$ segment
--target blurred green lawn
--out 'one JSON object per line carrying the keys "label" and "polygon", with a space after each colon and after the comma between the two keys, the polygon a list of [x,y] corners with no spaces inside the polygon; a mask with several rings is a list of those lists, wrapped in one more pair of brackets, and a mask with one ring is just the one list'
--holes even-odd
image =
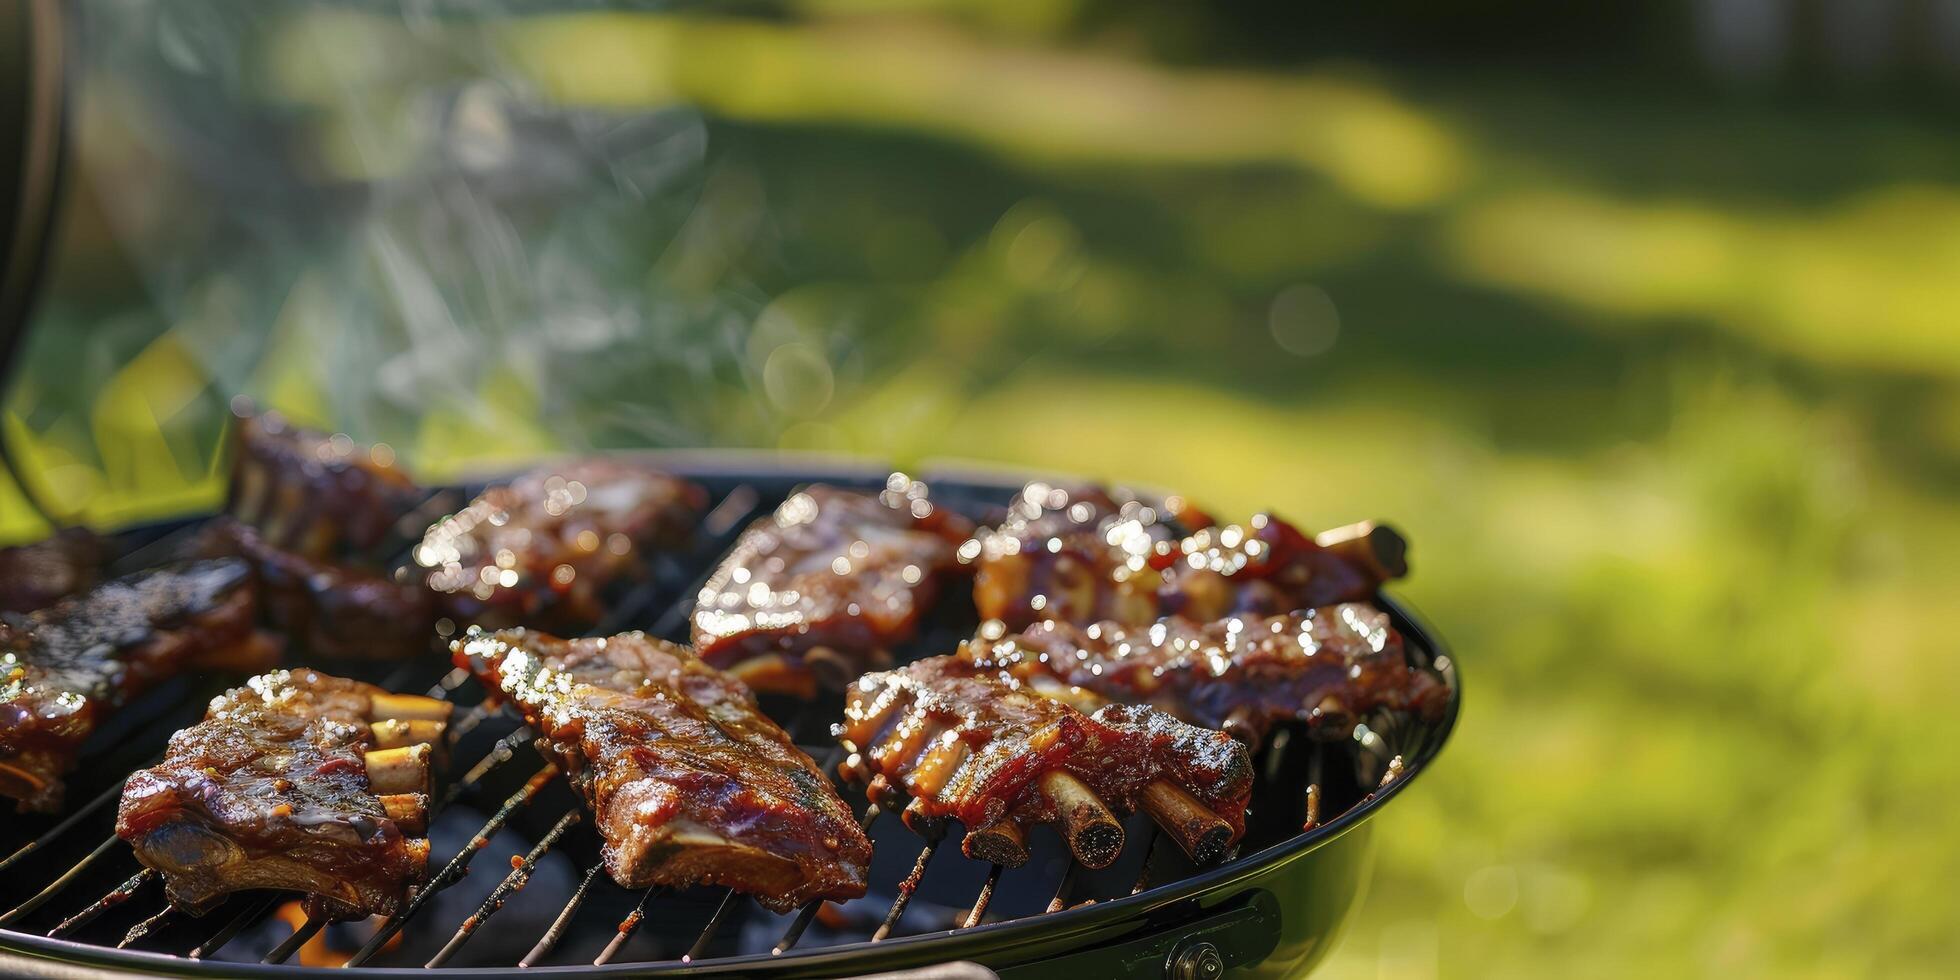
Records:
{"label": "blurred green lawn", "polygon": [[[216,424],[211,319],[266,339],[247,388],[294,412],[387,438],[430,471],[569,444],[710,443],[1001,462],[1177,487],[1229,515],[1271,506],[1314,527],[1382,516],[1409,532],[1415,571],[1403,592],[1452,639],[1465,673],[1468,712],[1439,766],[1383,818],[1377,883],[1326,976],[1946,975],[1960,960],[1951,883],[1960,879],[1956,640],[1960,606],[1960,139],[1948,121],[1874,107],[1795,106],[1565,79],[1337,63],[1295,71],[1157,65],[1114,49],[1046,45],[972,24],[844,15],[785,21],[579,15],[527,21],[492,38],[537,101],[611,110],[696,106],[706,121],[709,174],[679,211],[642,215],[659,232],[607,258],[654,317],[737,293],[754,299],[730,334],[676,332],[716,351],[608,378],[594,360],[533,350],[453,361],[441,381],[464,395],[371,415],[328,330],[364,317],[385,337],[408,303],[370,242],[346,266],[302,267],[259,308],[229,293],[223,270],[148,327],[140,311],[91,385],[67,386],[59,365],[99,363],[86,338],[37,339],[5,420],[56,495],[107,521],[213,499],[209,453],[183,444]],[[386,26],[343,12],[276,24],[258,79],[281,105],[306,109],[306,156],[345,177],[385,179],[419,159],[413,122],[381,123],[351,108],[453,71]],[[95,322],[75,276],[58,272],[51,318]],[[548,281],[518,271],[506,288],[542,307]],[[0,529],[24,537],[35,520],[9,495]],[[382,296],[380,313],[350,307],[350,288]],[[319,60],[318,51],[369,51],[354,67]],[[468,313],[482,298],[459,286],[449,308]]]}

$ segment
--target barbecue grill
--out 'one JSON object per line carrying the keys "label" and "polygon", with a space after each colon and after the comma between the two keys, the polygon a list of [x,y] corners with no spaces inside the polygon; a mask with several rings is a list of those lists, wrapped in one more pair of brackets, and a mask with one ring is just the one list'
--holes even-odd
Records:
{"label": "barbecue grill", "polygon": [[[425,690],[459,705],[430,827],[432,882],[405,911],[383,923],[322,924],[299,916],[289,894],[241,893],[202,918],[176,911],[111,829],[122,779],[159,756],[170,733],[199,718],[206,700],[237,677],[181,676],[141,696],[94,733],[60,815],[0,816],[0,973],[67,977],[130,973],[193,976],[312,976],[347,967],[385,978],[445,969],[461,975],[849,975],[918,969],[934,976],[1156,976],[1203,980],[1231,971],[1282,977],[1303,972],[1328,954],[1370,870],[1372,818],[1431,764],[1450,732],[1459,703],[1457,668],[1437,637],[1403,602],[1381,599],[1418,665],[1434,670],[1450,687],[1448,710],[1434,724],[1384,715],[1367,718],[1349,741],[1323,742],[1282,730],[1255,755],[1257,781],[1245,839],[1224,861],[1197,868],[1141,814],[1126,823],[1128,845],[1115,865],[1094,871],[1078,866],[1052,834],[1036,835],[1028,864],[1004,871],[913,833],[847,785],[842,795],[861,814],[876,850],[868,896],[778,916],[725,889],[624,891],[599,870],[598,844],[571,792],[536,753],[516,716],[479,707],[484,692],[437,650],[406,662],[341,662],[300,655],[309,666],[411,692]],[[698,585],[747,524],[811,481],[878,489],[891,468],[878,462],[692,452],[647,455],[654,464],[706,486],[714,501],[695,548],[655,557],[651,576],[615,598],[600,634],[637,629],[682,641]],[[60,94],[49,96],[59,26],[10,4],[0,10],[14,25],[38,27],[17,111],[38,126],[14,160],[19,180],[0,332],[0,361],[16,340],[27,303],[14,286],[31,279],[47,217],[30,206],[54,179]],[[984,521],[1021,486],[1021,478],[931,465],[921,474],[939,503]],[[764,708],[833,776],[838,751],[828,727],[842,715],[839,695],[804,700],[764,697]],[[200,516],[124,528],[113,535],[118,574],[170,557],[204,527]],[[947,652],[976,628],[970,600],[949,588],[900,660]],[[439,489],[429,507],[452,508],[492,479]],[[395,564],[407,566],[407,536]]]}

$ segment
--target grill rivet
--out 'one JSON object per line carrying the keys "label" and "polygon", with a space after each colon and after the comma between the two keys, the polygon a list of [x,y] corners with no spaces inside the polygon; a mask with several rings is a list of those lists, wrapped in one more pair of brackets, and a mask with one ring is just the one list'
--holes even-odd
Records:
{"label": "grill rivet", "polygon": [[1217,980],[1223,975],[1225,966],[1222,956],[1217,947],[1209,942],[1201,941],[1190,945],[1175,953],[1167,965],[1166,972],[1168,980]]}

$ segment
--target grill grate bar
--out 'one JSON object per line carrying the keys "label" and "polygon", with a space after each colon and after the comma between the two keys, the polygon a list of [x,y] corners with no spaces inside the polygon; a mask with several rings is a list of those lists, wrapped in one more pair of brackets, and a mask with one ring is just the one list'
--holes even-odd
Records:
{"label": "grill grate bar", "polygon": [[322,916],[309,915],[305,921],[287,938],[266,955],[261,962],[265,964],[283,964],[296,951],[318,933],[326,923],[326,919]]}
{"label": "grill grate bar", "polygon": [[921,851],[912,871],[898,886],[898,893],[884,921],[871,938],[871,942],[880,942],[889,936],[903,915],[925,872],[929,862],[943,840],[943,836],[936,836],[929,840]]}
{"label": "grill grate bar", "polygon": [[4,871],[70,830],[84,819],[114,800],[119,800],[126,778],[107,788],[79,809],[20,848],[0,862],[0,871]]}
{"label": "grill grate bar", "polygon": [[515,864],[510,872],[485,899],[474,914],[466,918],[446,945],[425,964],[425,968],[437,968],[447,962],[487,920],[503,908],[510,896],[523,889],[528,882],[538,862],[570,828],[582,819],[582,812],[575,807],[564,814],[527,854]]}
{"label": "grill grate bar", "polygon": [[[816,899],[805,904],[784,934],[772,949],[772,954],[779,955],[793,948],[823,905],[823,899]],[[882,811],[876,802],[868,804],[865,812],[860,819],[860,830],[868,833]],[[704,933],[702,940],[696,947],[704,949],[708,935]],[[835,765],[834,760],[826,763],[825,772],[830,771]]]}
{"label": "grill grate bar", "polygon": [[59,923],[45,934],[51,938],[58,938],[86,924],[105,912],[127,901],[155,875],[154,869],[145,868],[84,909]]}
{"label": "grill grate bar", "polygon": [[265,895],[251,903],[215,934],[185,955],[192,960],[200,960],[220,950],[250,924],[271,910],[280,897],[277,893]]}
{"label": "grill grate bar", "polygon": [[404,910],[387,918],[369,941],[347,961],[347,967],[359,966],[374,955],[418,913],[434,895],[458,881],[466,871],[469,864],[516,811],[527,805],[558,772],[556,765],[547,763],[518,790],[491,816],[477,833],[414,898]]}
{"label": "grill grate bar", "polygon": [[536,944],[517,965],[522,969],[534,966],[550,953],[568,929],[592,885],[603,868],[603,864],[596,864],[586,871],[564,910],[560,913]]}
{"label": "grill grate bar", "polygon": [[118,949],[126,948],[147,936],[178,911],[174,904],[166,904],[163,909],[132,926],[117,945]]}
{"label": "grill grate bar", "polygon": [[457,799],[465,790],[476,785],[491,772],[514,757],[517,747],[530,739],[533,733],[528,727],[520,727],[497,741],[481,760],[461,779],[447,787],[437,804],[438,808],[446,807]]}
{"label": "grill grate bar", "polygon": [[824,903],[824,899],[815,899],[802,906],[791,924],[772,949],[772,954],[779,955],[793,948],[807,929]]}
{"label": "grill grate bar", "polygon": [[645,889],[635,907],[618,926],[616,933],[608,944],[593,961],[593,966],[602,966],[610,962],[638,930],[644,920],[644,911],[651,897],[659,890],[659,885]]}
{"label": "grill grate bar", "polygon": [[451,669],[429,689],[426,696],[445,700],[459,687],[469,679],[470,675],[468,670],[459,666]]}
{"label": "grill grate bar", "polygon": [[466,735],[484,722],[497,714],[500,706],[494,706],[487,700],[465,711],[454,723],[450,724],[444,734],[447,745],[453,747]]}
{"label": "grill grate bar", "polygon": [[682,957],[682,962],[690,962],[703,956],[714,936],[725,919],[742,900],[742,895],[730,888],[693,945]]}
{"label": "grill grate bar", "polygon": [[1143,844],[1144,857],[1139,869],[1137,877],[1129,893],[1133,895],[1141,893],[1149,886],[1150,876],[1150,863],[1161,835],[1156,824],[1152,822],[1147,827]]}
{"label": "grill grate bar", "polygon": [[999,880],[1004,870],[1002,865],[993,864],[968,914],[957,928],[972,928],[980,923],[991,901]]}
{"label": "grill grate bar", "polygon": [[0,915],[0,926],[8,925],[31,913],[63,890],[98,860],[106,854],[119,842],[119,838],[112,834],[87,855],[38,893],[4,915]]}
{"label": "grill grate bar", "polygon": [[1045,913],[1051,914],[1063,910],[1066,895],[1073,887],[1080,865],[1071,859],[1052,899],[1045,909]]}
{"label": "grill grate bar", "polygon": [[687,622],[699,592],[714,575],[727,551],[734,545],[734,538],[757,514],[760,496],[755,489],[744,484],[732,489],[703,521],[702,528],[714,545],[715,557],[707,562],[704,569],[659,617],[649,631],[653,636],[673,636]]}

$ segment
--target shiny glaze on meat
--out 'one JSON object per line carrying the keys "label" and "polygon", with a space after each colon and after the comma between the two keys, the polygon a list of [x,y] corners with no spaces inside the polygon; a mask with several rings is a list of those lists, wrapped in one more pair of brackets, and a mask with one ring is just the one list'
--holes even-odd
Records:
{"label": "shiny glaze on meat", "polygon": [[1083,623],[1107,619],[1147,622],[1155,617],[1162,570],[1173,560],[1173,532],[1158,509],[1134,500],[1119,501],[1099,486],[1064,488],[1038,482],[1027,484],[1010,505],[1008,517],[996,527],[985,530],[961,548],[960,558],[975,565],[974,599],[982,618],[1000,620],[1013,630],[1050,617]]}
{"label": "shiny glaze on meat", "polygon": [[759,708],[747,687],[703,663],[686,647],[634,633],[612,637],[567,640],[528,630],[472,631],[452,645],[457,663],[473,672],[496,699],[511,701],[540,733],[539,748],[563,767],[596,816],[607,871],[622,887],[722,885],[750,894],[767,907],[784,912],[816,897],[841,900],[864,895],[871,848],[851,813],[812,761]]}
{"label": "shiny glaze on meat", "polygon": [[[896,670],[866,675],[847,691],[844,722],[834,730],[853,752],[843,768],[855,778],[868,780],[874,799],[910,798],[906,820],[954,818],[972,830],[1006,818],[1028,826],[1055,818],[1037,788],[1040,775],[1059,768],[1077,777],[1113,808],[1135,811],[1142,788],[1161,777],[1187,790],[1241,832],[1253,778],[1246,748],[1219,732],[1202,730],[1154,709],[1110,704],[1089,715],[1062,701],[1046,697],[1008,672],[980,668],[955,656],[923,659]],[[945,750],[959,741],[969,750],[959,762],[960,753]]]}
{"label": "shiny glaze on meat", "polygon": [[241,416],[236,422],[228,519],[218,522],[206,536],[205,553],[246,557],[262,580],[269,625],[303,642],[310,656],[327,658],[393,659],[426,652],[437,614],[435,602],[415,576],[398,580],[382,565],[402,529],[398,526],[427,495],[397,466],[392,449],[359,445],[344,435],[324,433],[293,425],[275,413]]}
{"label": "shiny glaze on meat", "polygon": [[59,807],[64,787],[62,779],[97,723],[138,693],[196,663],[266,661],[274,651],[253,635],[254,598],[245,564],[234,559],[165,566],[107,582],[86,593],[26,615],[8,614],[0,625],[0,793],[17,799],[23,811],[50,811]]}
{"label": "shiny glaze on meat", "polygon": [[1367,604],[1351,603],[1270,617],[1238,616],[1203,625],[1176,616],[1142,628],[1107,622],[1084,627],[1047,621],[1014,635],[989,627],[962,649],[961,657],[977,668],[1002,672],[1049,696],[1087,710],[1108,702],[1150,704],[1195,725],[1229,731],[1256,746],[1275,724],[1297,720],[1320,738],[1345,738],[1359,718],[1378,708],[1432,716],[1446,705],[1447,690],[1434,675],[1409,665],[1402,638],[1383,612]]}
{"label": "shiny glaze on meat", "polygon": [[459,621],[491,627],[523,624],[570,631],[588,630],[605,616],[609,588],[624,580],[644,577],[649,550],[684,545],[700,518],[708,497],[701,487],[642,465],[604,458],[588,458],[542,468],[487,490],[462,511],[431,525],[414,555],[432,589],[447,596],[451,612]]}
{"label": "shiny glaze on meat", "polygon": [[393,452],[385,446],[362,446],[343,434],[330,434],[293,425],[275,413],[242,416],[236,420],[232,477],[228,513],[259,530],[268,546],[316,560],[373,561],[383,557],[373,553],[398,532],[397,523],[427,496],[397,464]]}
{"label": "shiny glaze on meat", "polygon": [[1236,524],[1199,530],[1179,542],[1177,559],[1167,567],[1159,596],[1162,615],[1180,615],[1195,621],[1210,622],[1237,614],[1265,615],[1370,599],[1385,581],[1375,571],[1316,543],[1314,539],[1283,519],[1262,512],[1243,526]]}
{"label": "shiny glaze on meat", "polygon": [[213,523],[205,536],[204,553],[245,557],[257,572],[264,615],[270,626],[301,643],[309,655],[318,658],[359,659],[397,659],[429,653],[437,612],[435,599],[413,575],[399,579],[377,570],[318,560],[269,546],[256,529],[222,516]]}
{"label": "shiny glaze on meat", "polygon": [[[955,552],[971,531],[970,523],[930,502],[925,484],[894,473],[884,491],[874,494],[817,485],[793,494],[772,514],[749,527],[700,592],[693,616],[693,640],[703,659],[724,669],[745,668],[744,677],[757,689],[813,694],[817,678],[808,657],[818,649],[847,661],[829,672],[828,684],[839,688],[870,665],[888,663],[887,648],[912,638],[921,615],[936,596],[940,577],[958,569]],[[755,672],[753,662],[773,654],[779,658],[778,670]]]}
{"label": "shiny glaze on meat", "polygon": [[0,550],[0,611],[26,612],[41,608],[95,584],[106,556],[102,539],[85,528],[68,528],[44,540]]}
{"label": "shiny glaze on meat", "polygon": [[426,879],[426,843],[416,849],[370,789],[364,755],[374,744],[368,725],[371,699],[381,688],[304,669],[263,674],[213,700],[203,721],[172,736],[164,762],[132,775],[121,798],[116,830],[145,865],[162,870],[171,902],[200,913],[231,892],[253,888],[307,892],[310,912],[340,919],[399,911],[412,887]]}

